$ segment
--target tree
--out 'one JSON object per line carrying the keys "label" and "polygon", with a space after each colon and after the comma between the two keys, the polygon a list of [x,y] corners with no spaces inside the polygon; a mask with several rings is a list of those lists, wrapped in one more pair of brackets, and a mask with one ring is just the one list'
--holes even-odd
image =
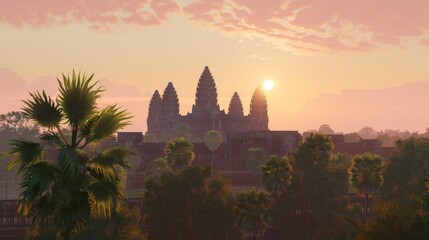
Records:
{"label": "tree", "polygon": [[174,139],[169,141],[164,149],[164,156],[169,165],[176,171],[183,169],[183,168],[191,165],[195,157],[193,150],[193,144],[185,138],[181,137],[180,138]]}
{"label": "tree", "polygon": [[349,169],[349,180],[350,186],[365,196],[364,217],[364,221],[366,221],[368,216],[368,203],[369,195],[379,190],[383,183],[383,165],[384,167],[383,159],[378,155],[367,153],[366,154],[356,155],[352,160],[352,164]]}
{"label": "tree", "polygon": [[173,131],[176,138],[181,137],[188,138],[186,139],[191,139],[192,137],[191,129],[189,125],[182,123],[177,125],[176,125]]}
{"label": "tree", "polygon": [[270,193],[273,199],[274,215],[275,234],[277,240],[278,234],[279,223],[278,208],[278,200],[279,194],[283,193],[290,184],[292,178],[291,171],[292,173],[292,168],[287,159],[283,158],[273,155],[262,165],[260,167],[262,173],[261,180],[262,184],[266,190]]}
{"label": "tree", "polygon": [[[14,156],[7,169],[11,169],[17,165],[18,171],[23,177],[19,193],[20,209],[25,215],[30,214],[42,224],[51,218],[58,234],[64,239],[69,239],[71,234],[79,231],[89,220],[92,214],[98,214],[104,217],[108,217],[115,211],[120,209],[120,204],[123,198],[123,190],[120,184],[121,169],[130,167],[126,158],[133,154],[131,150],[125,147],[112,147],[99,152],[88,152],[87,146],[97,144],[111,137],[116,131],[129,124],[130,117],[126,111],[119,108],[115,105],[105,107],[100,109],[97,105],[97,101],[104,90],[92,81],[93,75],[89,76],[77,74],[73,71],[72,77],[63,75],[62,81],[58,79],[59,87],[59,96],[54,100],[43,91],[30,94],[31,98],[24,101],[23,111],[25,116],[29,117],[33,122],[43,128],[42,141],[56,148],[50,155],[44,144],[28,140],[15,140],[11,142],[11,149],[8,153]],[[67,125],[71,132],[71,137],[65,136],[62,130],[61,125]],[[48,159],[51,154],[56,159]]]}
{"label": "tree", "polygon": [[409,138],[409,139],[397,141],[395,149],[386,164],[385,179],[385,183],[381,189],[381,195],[384,200],[394,199],[404,205],[410,206],[411,207],[414,203],[415,198],[419,196],[425,189],[425,183],[427,174],[429,170],[429,144],[429,138]]}
{"label": "tree", "polygon": [[262,173],[261,180],[262,184],[267,191],[271,193],[274,199],[278,199],[277,198],[280,192],[281,193],[290,185],[292,176],[291,177],[292,168],[287,159],[283,158],[273,155],[262,165],[260,167]]}
{"label": "tree", "polygon": [[323,134],[328,135],[335,134],[334,130],[332,130],[330,126],[326,124],[324,124],[320,126],[318,130],[318,132]]}
{"label": "tree", "polygon": [[206,146],[211,152],[211,158],[212,170],[212,174],[214,171],[214,164],[213,153],[218,149],[220,145],[223,140],[222,134],[219,131],[215,130],[211,130],[207,132],[206,132],[204,137],[204,141]]}
{"label": "tree", "polygon": [[144,172],[144,176],[146,181],[152,178],[156,180],[159,180],[162,174],[166,172],[173,172],[172,166],[163,158],[157,158],[155,159],[149,163],[147,168]]}
{"label": "tree", "polygon": [[244,234],[245,238],[249,239],[249,237],[256,240],[263,236],[265,232],[269,219],[268,211],[270,202],[269,197],[266,193],[262,192],[251,191],[249,192],[239,193],[236,198],[236,201],[234,211],[235,218],[240,231]]}
{"label": "tree", "polygon": [[[257,175],[259,179],[260,172],[260,167],[262,163],[266,160],[266,154],[264,150],[265,149],[259,148],[261,147],[255,148],[252,147],[248,149],[248,158],[246,162],[247,168],[248,169]],[[258,190],[259,182],[259,180],[257,182],[256,191]]]}
{"label": "tree", "polygon": [[284,219],[285,222],[291,223],[289,227],[283,224],[282,228],[289,230],[296,238],[303,239],[310,239],[314,238],[323,239],[331,239],[335,238],[338,231],[341,226],[339,216],[348,211],[347,206],[348,202],[345,196],[348,190],[347,185],[347,168],[344,167],[346,159],[342,157],[337,159],[332,155],[333,145],[330,138],[319,133],[314,134],[312,133],[299,144],[297,149],[293,154],[294,159],[293,164],[294,170],[292,184],[286,192],[287,198],[280,197],[280,206],[286,205],[295,210],[279,209],[281,213],[279,216],[286,215],[293,219]]}
{"label": "tree", "polygon": [[168,240],[173,239],[182,240],[205,239],[231,239],[234,234],[234,228],[232,216],[232,201],[231,196],[230,183],[220,177],[215,175],[211,176],[211,170],[209,166],[203,167],[191,167],[183,168],[183,170],[176,173],[166,172],[162,174],[159,180],[151,179],[145,182],[146,190],[143,196],[143,204],[146,210],[145,220],[148,226],[148,235],[149,239],[162,240]]}

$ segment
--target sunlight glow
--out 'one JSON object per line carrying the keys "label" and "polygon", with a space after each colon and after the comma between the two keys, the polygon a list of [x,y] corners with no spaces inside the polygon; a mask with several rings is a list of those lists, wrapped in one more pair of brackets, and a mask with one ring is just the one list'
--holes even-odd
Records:
{"label": "sunlight glow", "polygon": [[272,90],[274,86],[274,82],[272,80],[268,79],[264,81],[263,86],[264,89],[270,91],[268,90]]}

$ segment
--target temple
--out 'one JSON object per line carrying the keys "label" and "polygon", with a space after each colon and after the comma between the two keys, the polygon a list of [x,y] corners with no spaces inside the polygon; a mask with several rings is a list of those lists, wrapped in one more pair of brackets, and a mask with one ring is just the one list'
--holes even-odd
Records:
{"label": "temple", "polygon": [[244,132],[258,130],[268,130],[268,117],[266,96],[261,88],[257,87],[252,96],[250,106],[250,113],[244,116],[242,103],[237,92],[234,93],[231,99],[227,113],[220,109],[215,81],[208,67],[206,65],[199,79],[196,90],[195,103],[192,107],[192,112],[185,115],[180,115],[179,100],[175,88],[170,81],[164,91],[162,97],[156,89],[150,101],[147,122],[148,129],[147,134],[153,135],[160,139],[174,135],[175,130],[180,126],[185,124],[188,126],[191,133],[197,139],[202,137],[207,131],[215,129],[220,131],[225,136],[233,132]]}

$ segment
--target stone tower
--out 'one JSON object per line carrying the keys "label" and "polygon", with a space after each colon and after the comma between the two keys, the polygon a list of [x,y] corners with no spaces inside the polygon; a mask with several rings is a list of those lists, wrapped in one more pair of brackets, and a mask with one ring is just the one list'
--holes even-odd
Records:
{"label": "stone tower", "polygon": [[148,131],[155,131],[160,129],[159,121],[160,119],[161,113],[161,109],[162,99],[157,89],[152,96],[151,100],[150,100],[148,113],[147,124]]}
{"label": "stone tower", "polygon": [[234,93],[230,101],[228,112],[228,115],[232,117],[243,117],[244,113],[243,112],[243,108],[242,103],[239,96],[237,92],[234,92]]}
{"label": "stone tower", "polygon": [[266,97],[261,87],[259,85],[254,92],[251,99],[249,116],[252,122],[252,127],[250,128],[257,130],[268,130],[268,121],[267,104]]}
{"label": "stone tower", "polygon": [[163,93],[162,97],[161,106],[161,114],[160,118],[161,122],[161,128],[162,130],[166,130],[173,129],[176,124],[177,121],[179,116],[179,102],[177,94],[175,89],[172,83],[170,82],[169,82]]}
{"label": "stone tower", "polygon": [[197,84],[195,103],[192,108],[192,113],[197,114],[204,114],[211,113],[215,111],[220,111],[219,104],[218,106],[217,91],[216,86],[212,75],[208,67],[206,66],[203,71],[199,79],[198,86]]}

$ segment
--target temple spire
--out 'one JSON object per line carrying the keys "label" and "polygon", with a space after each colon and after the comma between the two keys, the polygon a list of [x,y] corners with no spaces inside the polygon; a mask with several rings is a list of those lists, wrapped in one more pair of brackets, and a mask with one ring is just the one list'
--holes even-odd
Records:
{"label": "temple spire", "polygon": [[161,107],[162,99],[157,89],[152,96],[152,97],[149,104],[149,108],[147,121],[148,131],[158,130],[157,129],[157,128],[161,112]]}
{"label": "temple spire", "polygon": [[234,92],[229,105],[228,113],[230,116],[237,117],[243,117],[243,108],[242,103],[239,96],[237,92]]}
{"label": "temple spire", "polygon": [[178,116],[179,114],[179,102],[177,94],[175,89],[172,83],[170,82],[169,82],[163,93],[161,107],[161,113],[162,117],[169,118],[173,118]]}
{"label": "temple spire", "polygon": [[261,87],[259,85],[254,92],[252,96],[250,107],[250,112],[249,116],[258,122],[258,126],[256,127],[259,129],[268,129],[268,121],[267,104],[266,97]]}
{"label": "temple spire", "polygon": [[207,112],[220,111],[217,99],[217,91],[215,83],[212,75],[208,67],[206,66],[203,71],[200,77],[196,91],[195,103],[192,108],[192,112],[195,113]]}

